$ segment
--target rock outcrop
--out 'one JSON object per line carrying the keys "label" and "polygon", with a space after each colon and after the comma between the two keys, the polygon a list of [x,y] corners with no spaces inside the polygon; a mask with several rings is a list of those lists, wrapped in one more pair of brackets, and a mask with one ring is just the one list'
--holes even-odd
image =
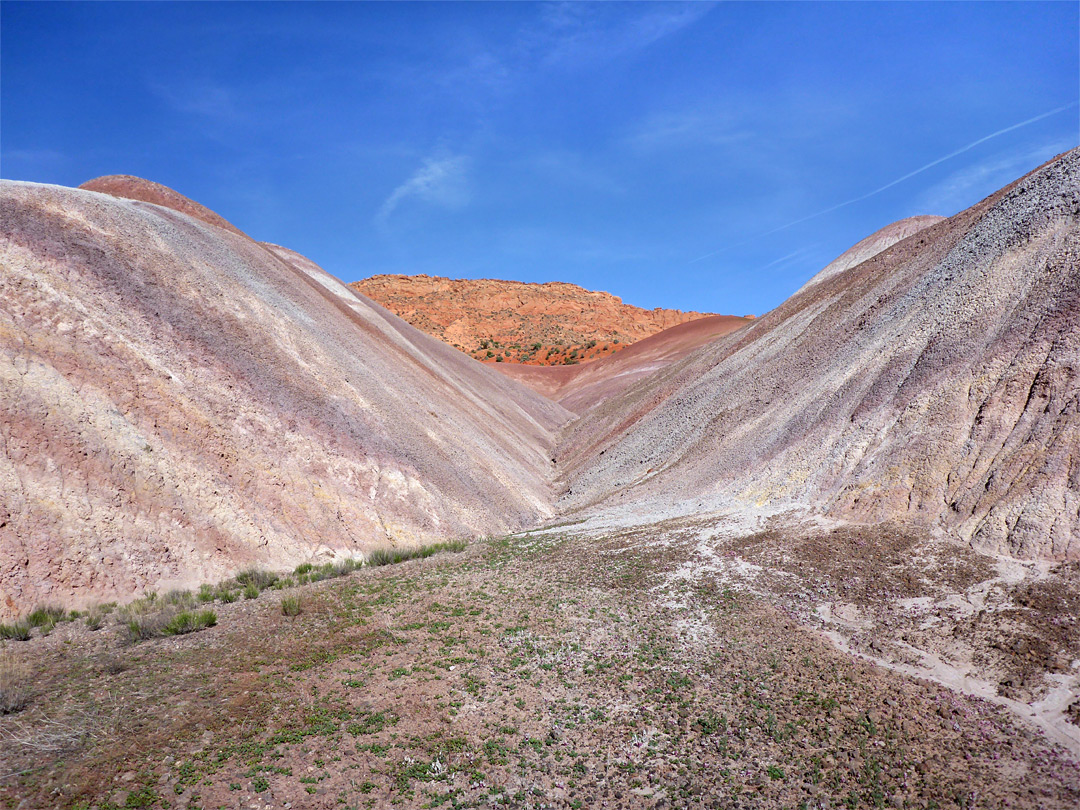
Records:
{"label": "rock outcrop", "polygon": [[221,579],[250,564],[282,569],[318,554],[355,554],[375,547],[496,533],[533,524],[552,515],[552,433],[570,414],[544,398],[405,323],[291,251],[255,242],[188,199],[155,184],[124,179],[119,197],[91,191],[4,181],[0,192],[0,619],[50,600],[71,606]]}
{"label": "rock outcrop", "polygon": [[673,326],[704,317],[705,313],[660,309],[648,310],[625,304],[620,298],[605,292],[589,291],[571,283],[553,282],[541,284],[496,280],[457,280],[432,276],[378,275],[353,283],[349,286],[399,315],[410,323],[481,360],[501,358],[505,361],[530,365],[560,365],[582,363],[614,354],[628,345]]}
{"label": "rock outcrop", "polygon": [[562,510],[611,509],[622,503],[653,504],[659,512],[680,499],[700,510],[721,502],[752,509],[786,504],[834,517],[864,521],[908,519],[970,542],[975,548],[1027,558],[1080,559],[1080,152],[1074,149],[966,211],[918,231],[859,264],[817,277],[785,303],[743,330],[717,340],[587,412],[567,432],[558,453],[565,486]]}

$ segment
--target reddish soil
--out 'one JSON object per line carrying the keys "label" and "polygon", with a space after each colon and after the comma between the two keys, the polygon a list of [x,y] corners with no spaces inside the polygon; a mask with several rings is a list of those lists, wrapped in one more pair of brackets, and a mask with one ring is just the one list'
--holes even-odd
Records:
{"label": "reddish soil", "polygon": [[681,323],[704,317],[703,313],[663,309],[646,310],[623,303],[621,299],[606,292],[589,291],[573,284],[554,282],[541,284],[494,280],[456,280],[432,276],[379,275],[349,284],[352,289],[383,305],[413,325],[457,347],[477,359],[542,366],[571,365],[610,356],[634,342]]}
{"label": "reddish soil", "polygon": [[595,405],[621,393],[642,379],[675,362],[701,346],[752,323],[754,319],[733,316],[715,315],[701,318],[672,327],[628,346],[618,353],[587,364],[547,367],[501,363],[495,364],[496,369],[576,413],[583,413]]}
{"label": "reddish soil", "polygon": [[138,177],[126,175],[110,175],[93,179],[80,185],[80,189],[102,193],[117,197],[150,203],[181,212],[195,219],[241,236],[246,235],[222,217],[203,205],[180,194],[169,187]]}

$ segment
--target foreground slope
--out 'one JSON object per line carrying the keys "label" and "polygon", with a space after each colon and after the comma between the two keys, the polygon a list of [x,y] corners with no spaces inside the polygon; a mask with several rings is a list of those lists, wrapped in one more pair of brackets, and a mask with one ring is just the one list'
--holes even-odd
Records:
{"label": "foreground slope", "polygon": [[574,412],[580,414],[602,401],[618,395],[638,381],[675,362],[702,345],[754,322],[752,318],[717,315],[704,317],[671,327],[628,346],[624,350],[592,362],[568,366],[539,366],[504,363],[495,364],[494,368]]}
{"label": "foreground slope", "polygon": [[606,292],[592,291],[565,282],[533,283],[488,279],[468,280],[426,276],[378,275],[349,285],[419,328],[465,350],[478,359],[491,359],[500,356],[509,361],[532,365],[561,365],[608,356],[629,344],[676,325],[704,317],[703,313],[658,308],[648,310],[623,303],[621,299]]}
{"label": "foreground slope", "polygon": [[290,251],[263,246],[235,231],[169,208],[82,190],[4,181],[0,210],[0,617],[23,611],[44,600],[79,603],[219,579],[246,565],[289,566],[318,552],[349,554],[379,546],[506,531],[549,516],[552,429],[568,415],[561,408],[406,324]]}
{"label": "foreground slope", "polygon": [[[669,576],[684,562],[683,548],[639,543],[623,532],[597,540],[535,533],[470,546],[466,553],[353,572],[347,577],[217,606],[218,624],[203,632],[131,645],[123,625],[110,618],[96,633],[79,623],[61,623],[49,636],[12,646],[35,686],[30,705],[0,719],[0,807],[16,807],[397,808],[727,808],[747,810],[806,808],[989,808],[1074,810],[1080,802],[1080,769],[1076,755],[1046,739],[1001,707],[886,670],[843,653],[782,611],[744,592]],[[282,615],[284,598],[303,603],[299,616]],[[974,552],[965,552],[960,567],[971,570]]]}
{"label": "foreground slope", "polygon": [[815,281],[748,328],[711,344],[588,413],[568,430],[558,454],[565,478],[564,509],[635,503],[640,513],[660,513],[681,499],[687,512],[725,501],[748,509],[789,505],[860,520],[910,519],[939,527],[981,549],[1032,558],[1080,559],[1080,153],[1073,150],[963,213],[921,230],[870,259]]}

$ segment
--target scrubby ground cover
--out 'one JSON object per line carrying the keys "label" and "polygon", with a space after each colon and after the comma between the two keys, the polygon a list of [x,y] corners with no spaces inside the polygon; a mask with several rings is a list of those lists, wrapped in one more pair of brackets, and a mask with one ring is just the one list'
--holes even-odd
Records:
{"label": "scrubby ground cover", "polygon": [[8,807],[570,807],[1075,807],[1080,800],[1080,766],[1002,708],[893,673],[840,652],[786,612],[717,578],[676,576],[687,556],[676,545],[628,535],[602,542],[549,532],[478,544],[467,552],[358,571],[302,588],[304,610],[289,616],[275,594],[218,606],[218,624],[202,632],[129,644],[114,625],[95,633],[70,622],[46,637],[5,647],[34,671],[28,707],[0,719],[0,800]]}

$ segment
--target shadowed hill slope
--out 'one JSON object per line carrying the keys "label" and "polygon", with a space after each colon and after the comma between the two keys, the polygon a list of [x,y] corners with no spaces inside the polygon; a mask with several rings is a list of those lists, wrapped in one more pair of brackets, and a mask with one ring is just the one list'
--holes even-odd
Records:
{"label": "shadowed hill slope", "polygon": [[746,329],[716,341],[589,412],[568,430],[557,455],[566,484],[562,509],[614,509],[621,502],[662,511],[675,501],[738,503],[747,509],[784,503],[854,520],[912,519],[939,527],[981,549],[1030,557],[1080,559],[1080,151],[1073,150],[966,211],[922,230],[861,263],[806,285],[788,301]]}
{"label": "shadowed hill slope", "polygon": [[575,413],[583,413],[598,403],[621,393],[638,381],[673,363],[700,346],[754,322],[752,318],[717,315],[704,317],[672,327],[630,345],[616,354],[586,364],[547,367],[502,363],[492,365],[500,372],[523,383]]}
{"label": "shadowed hill slope", "polygon": [[170,191],[162,206],[81,190],[6,181],[0,187],[0,517],[0,617],[49,599],[71,605],[220,579],[248,565],[291,566],[317,552],[352,553],[383,545],[503,532],[551,516],[551,432],[569,413],[358,296],[303,257],[281,248],[263,246],[206,216],[187,216],[195,204]]}

